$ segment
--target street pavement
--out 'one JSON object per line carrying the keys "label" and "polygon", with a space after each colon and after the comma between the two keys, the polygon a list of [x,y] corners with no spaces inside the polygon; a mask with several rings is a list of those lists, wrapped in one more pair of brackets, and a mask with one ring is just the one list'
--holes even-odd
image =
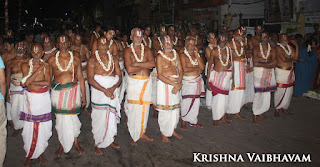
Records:
{"label": "street pavement", "polygon": [[[293,97],[289,110],[294,116],[287,116],[280,113],[280,117],[276,119],[273,115],[274,110],[273,106],[265,115],[269,120],[259,120],[260,125],[252,125],[252,111],[250,105],[245,105],[241,110],[240,114],[246,118],[246,120],[241,120],[233,118],[231,125],[222,124],[217,128],[213,128],[212,113],[204,108],[205,99],[201,99],[201,106],[198,121],[205,127],[202,129],[188,126],[186,131],[180,130],[180,122],[176,131],[183,136],[183,139],[172,138],[170,143],[161,143],[159,126],[157,120],[152,117],[152,109],[150,112],[146,134],[155,139],[152,143],[140,139],[137,146],[130,146],[131,139],[126,125],[123,118],[118,126],[118,135],[115,141],[122,147],[118,150],[111,148],[104,149],[102,157],[94,154],[94,144],[93,135],[91,131],[91,118],[88,114],[83,113],[79,116],[82,123],[81,133],[79,137],[80,144],[86,151],[83,155],[78,154],[74,148],[67,154],[63,153],[60,158],[56,158],[54,154],[59,145],[56,131],[53,124],[53,135],[49,141],[49,145],[44,154],[45,158],[49,161],[43,166],[54,167],[68,167],[75,166],[79,167],[118,166],[148,166],[164,167],[179,166],[183,167],[188,166],[221,166],[225,167],[234,166],[243,166],[254,167],[264,166],[268,167],[281,166],[285,167],[294,166],[311,166],[320,167],[320,135],[319,131],[320,125],[320,101],[303,97]],[[307,154],[311,155],[311,163],[253,163],[248,160],[246,156],[247,152],[254,153],[275,153],[286,154],[290,153]],[[8,143],[7,153],[4,165],[6,167],[13,167],[22,166],[25,160],[24,156],[23,143],[20,133],[17,138],[7,137]],[[244,162],[234,163],[231,162],[193,163],[193,152],[217,154],[241,154],[244,158]],[[38,166],[38,160],[33,160],[31,166]],[[8,134],[11,135],[13,131],[12,128],[8,128]]]}

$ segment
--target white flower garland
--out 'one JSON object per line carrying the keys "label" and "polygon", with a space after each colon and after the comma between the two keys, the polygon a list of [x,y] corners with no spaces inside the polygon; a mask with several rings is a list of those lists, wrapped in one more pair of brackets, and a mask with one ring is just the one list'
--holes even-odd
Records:
{"label": "white flower garland", "polygon": [[178,40],[177,36],[176,38],[175,36],[175,41],[173,43],[174,46],[177,44]]}
{"label": "white flower garland", "polygon": [[152,42],[150,37],[148,37],[149,43],[149,45],[147,45],[147,43],[145,39],[143,38],[142,38],[144,45],[149,47],[150,49],[152,46]]}
{"label": "white flower garland", "polygon": [[99,38],[100,36],[100,34],[99,34],[94,31],[92,32],[95,34],[96,38]]}
{"label": "white flower garland", "polygon": [[45,54],[50,54],[57,49],[55,47],[53,48],[49,51],[45,51]]}
{"label": "white flower garland", "polygon": [[264,59],[267,60],[270,54],[271,48],[270,43],[269,45],[269,41],[268,44],[267,55],[264,54],[263,48],[261,43],[259,43],[260,51],[261,54]]}
{"label": "white flower garland", "polygon": [[65,72],[69,70],[69,69],[73,63],[73,58],[74,60],[73,53],[70,51],[68,51],[70,55],[70,60],[66,68],[67,69],[62,69],[62,68],[58,60],[59,54],[60,56],[60,51],[58,51],[55,56],[55,62],[58,68],[61,72]]}
{"label": "white flower garland", "polygon": [[208,47],[211,49],[209,50],[213,50],[213,47],[209,44]]}
{"label": "white flower garland", "polygon": [[[28,75],[24,77],[21,81],[21,82],[23,85],[32,74],[33,70],[33,59],[32,57],[29,61],[29,67],[30,65],[29,70],[29,71]],[[41,58],[40,61],[40,62],[44,62]]]}
{"label": "white flower garland", "polygon": [[[184,54],[186,54],[186,55],[189,59],[192,65],[198,65],[197,57],[194,62],[191,57],[186,48],[184,50]],[[198,57],[200,57],[199,53],[198,52]]]}
{"label": "white flower garland", "polygon": [[288,50],[280,43],[276,44],[278,45],[284,50],[287,55],[291,57],[292,51],[290,46],[288,44],[287,46]]}
{"label": "white flower garland", "polygon": [[108,50],[109,50],[113,43],[113,40],[111,38],[110,42]]}
{"label": "white flower garland", "polygon": [[239,58],[243,53],[244,51],[244,46],[242,41],[240,41],[241,47],[240,55],[237,49],[237,46],[236,46],[234,38],[232,39],[234,50],[235,48],[235,52]]}
{"label": "white flower garland", "polygon": [[112,56],[108,50],[107,52],[109,61],[108,62],[107,68],[100,58],[98,51],[97,49],[95,52],[96,58],[101,66],[102,66],[105,71],[108,72],[113,64],[113,68],[112,70],[109,74],[109,76],[112,71],[113,73],[114,66],[114,62]]}
{"label": "white flower garland", "polygon": [[227,46],[223,48],[223,50],[226,49],[227,53],[226,63],[225,63],[222,61],[221,50],[220,46],[218,44],[218,53],[220,62],[224,67],[228,65],[229,63],[229,55],[230,57],[229,51],[229,47],[227,47]]}
{"label": "white flower garland", "polygon": [[126,47],[123,41],[121,41],[121,43],[124,49],[125,48],[130,46],[127,41],[126,43]]}
{"label": "white flower garland", "polygon": [[143,61],[144,53],[144,45],[143,44],[139,45],[141,46],[141,58],[139,59],[133,47],[133,42],[130,46],[134,56],[137,61],[138,62],[142,62]]}
{"label": "white flower garland", "polygon": [[174,55],[174,57],[172,58],[167,57],[160,49],[158,52],[161,56],[170,61],[172,61],[176,60],[177,56],[176,51],[173,49],[172,51]]}
{"label": "white flower garland", "polygon": [[160,44],[161,50],[163,50],[163,45],[160,39],[160,37],[158,37],[158,40]]}

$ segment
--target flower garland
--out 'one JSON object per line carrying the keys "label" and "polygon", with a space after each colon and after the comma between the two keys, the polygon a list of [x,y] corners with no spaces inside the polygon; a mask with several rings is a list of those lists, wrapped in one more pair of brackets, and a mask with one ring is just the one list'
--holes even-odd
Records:
{"label": "flower garland", "polygon": [[160,39],[160,37],[158,37],[158,40],[160,44],[161,50],[163,50],[163,45]]}
{"label": "flower garland", "polygon": [[100,34],[99,34],[94,31],[92,32],[95,34],[96,38],[99,38],[100,36]]}
{"label": "flower garland", "polygon": [[70,51],[68,51],[70,55],[70,60],[66,68],[67,69],[62,69],[62,68],[58,60],[59,54],[60,56],[60,51],[58,51],[55,56],[55,62],[58,68],[61,72],[65,72],[69,70],[69,69],[73,63],[73,58],[74,60],[73,53]]}
{"label": "flower garland", "polygon": [[225,63],[222,61],[221,50],[220,46],[218,44],[218,53],[220,62],[224,67],[228,65],[229,63],[229,55],[230,57],[229,51],[229,47],[225,46],[227,47],[222,48],[224,50],[226,48],[227,54],[226,63]]}
{"label": "flower garland", "polygon": [[244,46],[242,41],[240,41],[241,47],[240,55],[237,49],[237,46],[236,46],[234,38],[232,39],[234,50],[235,48],[235,52],[239,58],[243,53],[244,51]]}
{"label": "flower garland", "polygon": [[[186,55],[189,59],[192,65],[198,65],[197,57],[194,62],[191,57],[186,48],[184,50],[184,54],[186,54]],[[200,57],[199,53],[198,52],[198,57]]]}
{"label": "flower garland", "polygon": [[213,47],[209,44],[208,47],[211,49],[209,50],[213,50]]}
{"label": "flower garland", "polygon": [[292,51],[289,45],[287,45],[288,50],[280,43],[276,44],[279,45],[285,52],[289,57],[290,55],[290,59],[291,57]]}
{"label": "flower garland", "polygon": [[97,49],[95,52],[96,58],[101,66],[102,66],[105,71],[108,72],[110,69],[112,65],[113,67],[113,68],[108,75],[109,75],[113,72],[114,68],[114,62],[112,56],[108,50],[107,52],[109,61],[108,62],[107,68],[100,58],[98,51]]}
{"label": "flower garland", "polygon": [[126,47],[123,41],[121,41],[121,43],[124,49],[125,48],[130,46],[127,41],[126,43]]}
{"label": "flower garland", "polygon": [[[21,82],[23,85],[32,74],[33,70],[33,59],[32,57],[29,61],[29,67],[30,65],[29,70],[29,71],[28,75],[24,77],[21,81]],[[41,58],[40,61],[40,62],[44,62]]]}
{"label": "flower garland", "polygon": [[57,49],[55,47],[53,48],[49,51],[45,51],[44,53],[46,54],[50,54]]}
{"label": "flower garland", "polygon": [[144,53],[144,45],[143,44],[139,45],[141,46],[141,59],[139,59],[133,47],[133,42],[130,46],[133,54],[135,58],[137,61],[138,62],[142,62],[143,61]]}
{"label": "flower garland", "polygon": [[148,37],[149,43],[149,45],[147,45],[147,43],[145,39],[143,38],[142,38],[144,45],[149,47],[150,49],[152,47],[152,43],[150,42],[152,42],[150,37]]}
{"label": "flower garland", "polygon": [[113,40],[111,38],[110,43],[108,49],[108,51],[111,47],[113,43]]}
{"label": "flower garland", "polygon": [[174,46],[177,44],[178,40],[177,36],[176,38],[175,36],[175,41],[173,43]]}
{"label": "flower garland", "polygon": [[261,54],[264,59],[267,60],[270,54],[271,48],[270,44],[269,43],[268,41],[268,46],[267,55],[264,54],[263,48],[261,43],[259,43],[260,51]]}
{"label": "flower garland", "polygon": [[173,49],[172,51],[174,55],[174,57],[172,58],[167,57],[160,49],[158,52],[161,56],[170,61],[172,61],[176,60],[177,56],[176,51]]}

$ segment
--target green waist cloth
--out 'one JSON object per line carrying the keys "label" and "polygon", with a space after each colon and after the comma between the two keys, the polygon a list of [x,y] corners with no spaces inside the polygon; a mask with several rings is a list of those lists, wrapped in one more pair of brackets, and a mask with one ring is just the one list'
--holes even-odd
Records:
{"label": "green waist cloth", "polygon": [[52,81],[51,88],[55,90],[63,90],[70,89],[75,86],[79,84],[78,83],[74,83],[72,82],[64,84],[61,84],[57,82]]}

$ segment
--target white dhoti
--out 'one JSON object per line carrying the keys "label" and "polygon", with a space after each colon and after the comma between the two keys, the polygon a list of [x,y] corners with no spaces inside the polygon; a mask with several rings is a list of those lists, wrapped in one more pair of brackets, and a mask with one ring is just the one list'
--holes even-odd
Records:
{"label": "white dhoti", "polygon": [[[211,91],[208,89],[206,89],[206,96],[205,94],[206,102],[206,108],[211,109],[212,97],[212,91]],[[207,78],[207,73],[208,63],[207,61],[205,68],[205,75]],[[210,70],[211,72],[214,65],[212,64],[211,70]],[[209,80],[209,78],[206,79]]]}
{"label": "white dhoti", "polygon": [[80,94],[81,96],[79,84],[75,83],[60,84],[53,81],[51,92],[52,108],[52,112],[56,114],[56,124],[55,128],[56,128],[60,144],[63,146],[65,154],[69,152],[73,146],[74,138],[79,136],[80,133],[81,123],[77,115],[80,114],[81,107]]}
{"label": "white dhoti", "polygon": [[254,98],[254,78],[253,67],[254,69],[253,65],[252,58],[253,57],[247,59],[247,60],[249,63],[249,69],[246,70],[245,85],[245,95],[243,99],[243,104],[250,103],[252,103]]}
{"label": "white dhoti", "polygon": [[[85,108],[88,108],[90,104],[90,87],[88,83],[87,76],[87,70],[83,70],[85,71],[82,71],[85,82],[86,99],[86,104]],[[84,68],[86,68],[87,62],[82,62],[83,69]]]}
{"label": "white dhoti", "polygon": [[156,92],[157,88],[157,72],[156,68],[153,68],[153,70],[151,74],[152,84],[152,90],[155,90],[153,91],[152,92],[152,104],[155,105],[157,104],[157,90]]}
{"label": "white dhoti", "polygon": [[253,104],[252,108],[254,116],[255,115],[260,115],[269,110],[270,106],[271,96],[271,92],[275,92],[277,88],[275,78],[275,73],[273,67],[272,69],[268,69],[261,67],[254,67],[254,82],[255,92]]}
{"label": "white dhoti", "polygon": [[[181,95],[179,90],[176,94],[172,93],[173,86],[165,83],[158,79],[157,84],[157,92],[158,90],[157,97],[157,104],[156,108],[159,112],[158,119],[160,130],[163,135],[167,137],[171,137],[173,133],[175,128],[176,128],[179,121],[179,115],[180,107]],[[173,79],[177,79],[177,76],[173,76],[172,75]]]}
{"label": "white dhoti", "polygon": [[[119,92],[119,88],[116,88],[114,95],[114,99],[111,99],[102,92],[92,87],[92,112],[91,116],[92,120],[92,131],[94,138],[95,142],[95,146],[102,148],[107,148],[110,144],[114,142],[114,138],[117,134],[117,123],[120,119],[120,111]],[[111,76],[107,76],[95,75],[94,78],[100,85],[106,89],[110,88],[118,82],[119,76],[116,75],[115,77]]]}
{"label": "white dhoti", "polygon": [[[245,72],[246,60],[240,60],[238,61],[234,61],[233,68],[233,80],[231,80],[231,89],[229,93],[228,104],[228,108],[227,113],[230,114],[235,114],[239,113],[243,105],[243,101],[245,90],[245,80],[246,74]],[[232,86],[234,85],[234,87],[232,90]]]}
{"label": "white dhoti", "polygon": [[10,101],[8,105],[7,106],[7,117],[9,122],[11,119],[14,125],[14,129],[19,130],[17,129],[22,129],[24,125],[23,126],[23,121],[19,119],[19,116],[20,110],[24,103],[24,93],[25,89],[20,85],[20,80],[11,79],[10,86]]}
{"label": "white dhoti", "polygon": [[128,127],[129,132],[133,140],[134,141],[135,141],[139,140],[144,133],[145,133],[147,126],[149,111],[150,104],[152,104],[151,98],[152,90],[152,84],[151,79],[150,77],[146,77],[136,76],[132,77],[128,76],[127,79],[127,89],[126,108],[126,112],[128,119],[127,125]]}
{"label": "white dhoti", "polygon": [[200,105],[200,97],[204,97],[205,93],[204,88],[204,83],[200,74],[197,76],[183,76],[181,92],[182,97],[181,106],[181,117],[183,121],[189,122],[190,125],[196,125],[198,121],[197,117],[198,117]]}
{"label": "white dhoti", "polygon": [[22,134],[24,145],[25,154],[26,158],[31,159],[35,159],[39,157],[44,152],[48,145],[48,141],[52,135],[52,124],[51,105],[51,101],[49,92],[48,88],[44,88],[40,91],[25,91],[25,96],[24,105],[25,106],[21,107],[20,119],[24,120],[24,125],[23,129]]}
{"label": "white dhoti", "polygon": [[230,80],[232,73],[231,71],[227,71],[217,72],[213,70],[212,70],[210,75],[209,82],[212,92],[211,96],[213,96],[211,106],[212,104],[212,116],[213,120],[220,120],[224,115],[227,111],[228,105],[228,96],[230,88]]}
{"label": "white dhoti", "polygon": [[293,92],[293,87],[295,84],[295,77],[293,69],[289,68],[287,69],[275,68],[276,78],[277,86],[277,90],[274,95],[274,104],[276,109],[280,109],[282,108],[287,110],[290,104]]}

